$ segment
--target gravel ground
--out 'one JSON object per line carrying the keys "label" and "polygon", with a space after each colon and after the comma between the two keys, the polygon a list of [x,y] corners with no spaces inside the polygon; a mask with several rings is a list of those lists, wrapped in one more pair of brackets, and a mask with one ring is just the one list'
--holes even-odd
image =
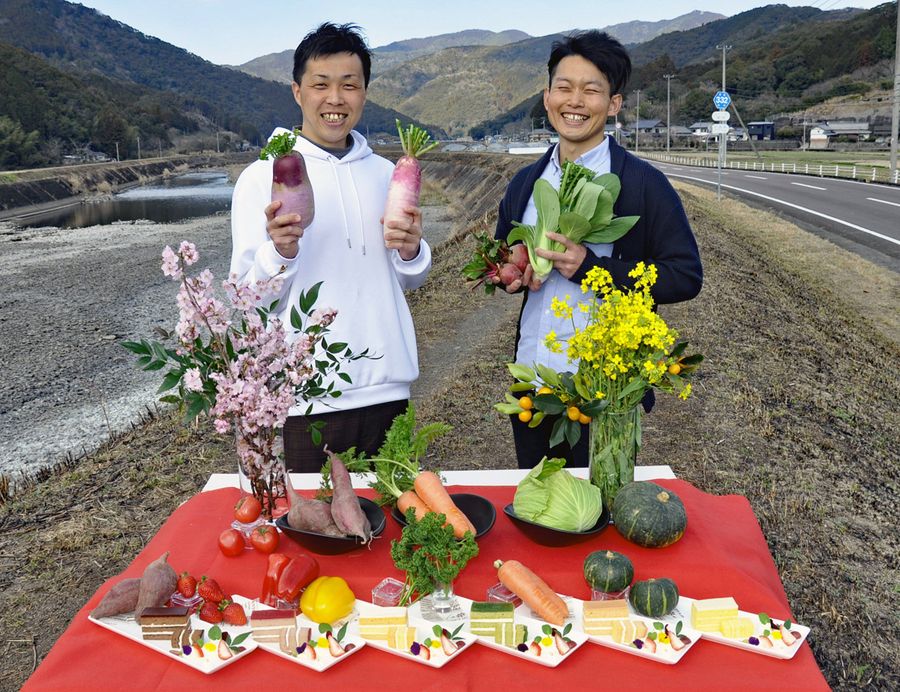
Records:
{"label": "gravel ground", "polygon": [[[134,356],[120,346],[122,341],[150,337],[155,327],[171,329],[177,319],[174,284],[160,272],[161,248],[190,238],[201,253],[200,266],[209,267],[217,278],[226,277],[230,258],[230,216],[220,215],[161,225],[148,221],[73,229],[44,228],[21,231],[0,228],[0,279],[5,291],[0,303],[0,350],[4,355],[4,377],[0,383],[0,473],[16,478],[92,450],[111,435],[129,428],[147,408],[155,405],[160,374],[137,369]],[[446,208],[439,200],[424,207],[424,226],[429,242],[436,244],[447,238],[453,224]]]}

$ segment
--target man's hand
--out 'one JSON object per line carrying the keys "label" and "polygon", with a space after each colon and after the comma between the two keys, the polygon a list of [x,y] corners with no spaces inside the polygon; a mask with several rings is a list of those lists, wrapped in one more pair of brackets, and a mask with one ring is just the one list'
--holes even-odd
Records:
{"label": "man's hand", "polygon": [[295,213],[276,216],[276,212],[282,205],[282,201],[274,201],[265,208],[265,213],[267,220],[266,229],[279,254],[286,259],[293,259],[298,254],[298,240],[303,236],[304,230],[300,225],[301,220],[300,215]]}
{"label": "man's hand", "polygon": [[565,246],[564,252],[556,252],[539,248],[535,251],[538,256],[552,261],[555,269],[567,279],[571,279],[583,262],[587,254],[586,248],[582,245],[574,242],[562,234],[551,232],[546,232],[547,237]]}
{"label": "man's hand", "polygon": [[[420,241],[422,237],[421,217],[421,210],[417,207],[407,207],[403,209],[406,219],[389,221],[384,230],[385,247],[389,249],[396,249],[403,260],[408,261],[413,259],[418,255]],[[380,223],[384,223],[383,217]]]}

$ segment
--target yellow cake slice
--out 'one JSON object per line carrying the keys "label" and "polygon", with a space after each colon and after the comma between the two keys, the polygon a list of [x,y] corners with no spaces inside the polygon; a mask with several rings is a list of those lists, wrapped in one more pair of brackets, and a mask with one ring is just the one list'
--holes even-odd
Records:
{"label": "yellow cake slice", "polygon": [[746,617],[723,619],[720,624],[720,630],[725,637],[736,639],[745,639],[754,635],[755,629],[753,619]]}
{"label": "yellow cake slice", "polygon": [[724,597],[693,601],[690,621],[693,628],[701,631],[712,632],[721,631],[721,624],[723,620],[738,619],[738,607],[736,601],[731,597]]}
{"label": "yellow cake slice", "polygon": [[613,620],[611,637],[618,643],[630,643],[637,639],[643,639],[648,634],[648,629],[645,623],[639,620],[623,619],[625,620]]}
{"label": "yellow cake slice", "polygon": [[408,651],[415,640],[416,632],[416,628],[409,626],[392,626],[389,631],[389,635],[387,640],[388,646],[395,649]]}
{"label": "yellow cake slice", "polygon": [[394,630],[407,627],[407,609],[400,607],[386,607],[381,609],[377,616],[360,617],[358,621],[360,636],[366,639],[384,641],[390,643]]}
{"label": "yellow cake slice", "polygon": [[585,601],[583,605],[583,629],[585,633],[592,635],[608,636],[612,634],[612,622],[617,619],[627,619],[629,615],[627,600],[622,599],[603,601]]}

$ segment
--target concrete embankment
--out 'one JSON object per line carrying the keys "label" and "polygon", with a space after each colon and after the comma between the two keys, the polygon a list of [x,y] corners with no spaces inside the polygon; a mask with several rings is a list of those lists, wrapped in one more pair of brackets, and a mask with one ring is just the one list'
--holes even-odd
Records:
{"label": "concrete embankment", "polygon": [[140,161],[114,162],[54,168],[43,171],[13,172],[3,174],[0,178],[0,219],[24,215],[31,211],[42,211],[75,203],[86,195],[112,193],[134,185],[142,184],[197,168],[216,166],[226,166],[252,161],[253,154],[242,153],[238,154],[225,154],[197,155]]}

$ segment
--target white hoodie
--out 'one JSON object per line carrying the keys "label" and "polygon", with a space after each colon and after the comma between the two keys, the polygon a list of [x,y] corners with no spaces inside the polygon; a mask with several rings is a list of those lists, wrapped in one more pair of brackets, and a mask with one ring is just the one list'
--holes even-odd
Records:
{"label": "white hoodie", "polygon": [[[352,130],[353,147],[341,160],[299,136],[294,148],[302,154],[315,197],[315,218],[299,241],[299,251],[294,260],[281,257],[267,233],[264,209],[271,201],[272,161],[257,160],[243,171],[235,186],[232,204],[232,250],[231,273],[246,283],[274,276],[284,267],[284,289],[278,309],[278,317],[288,326],[291,306],[297,306],[300,292],[321,281],[316,308],[337,308],[338,314],[330,329],[329,343],[347,342],[355,353],[367,349],[379,359],[361,359],[344,366],[353,383],[336,380],[341,397],[313,402],[312,414],[353,409],[410,398],[410,384],[418,377],[418,361],[413,323],[403,292],[423,284],[431,267],[431,250],[422,238],[418,256],[405,262],[396,250],[386,250],[381,225],[393,163],[373,153],[363,136]],[[291,415],[303,415],[307,407],[305,402],[291,409]],[[278,127],[272,135],[288,131]]]}

